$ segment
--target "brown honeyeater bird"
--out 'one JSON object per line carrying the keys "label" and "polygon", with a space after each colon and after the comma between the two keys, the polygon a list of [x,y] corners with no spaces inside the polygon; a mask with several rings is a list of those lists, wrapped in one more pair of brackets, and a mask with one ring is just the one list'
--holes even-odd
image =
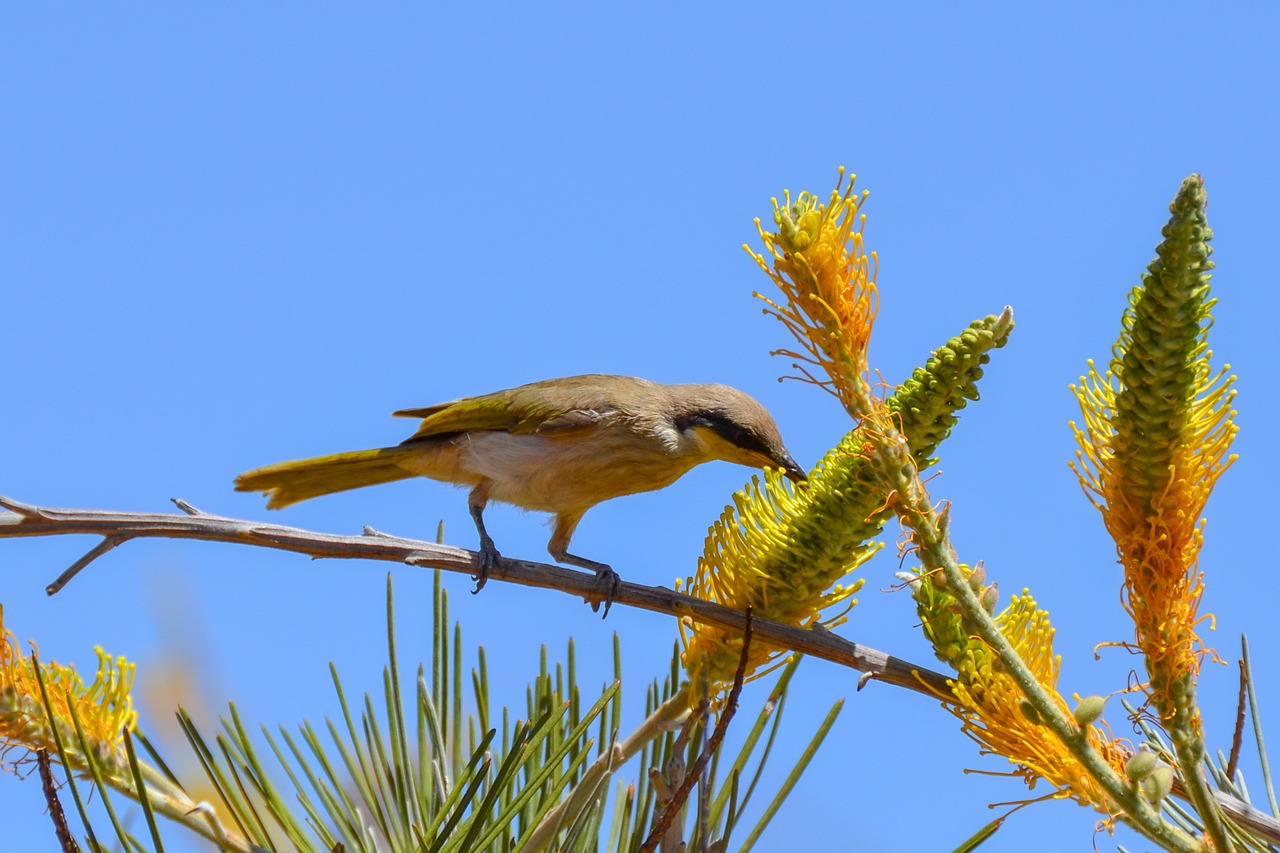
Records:
{"label": "brown honeyeater bird", "polygon": [[480,566],[476,576],[478,592],[500,555],[484,526],[483,511],[490,499],[555,515],[548,551],[559,562],[595,571],[605,591],[606,610],[620,580],[608,565],[568,553],[569,541],[586,510],[614,497],[664,488],[698,464],[715,460],[779,469],[795,482],[807,476],[786,449],[772,415],[756,400],[738,389],[718,384],[660,384],[633,377],[595,374],[553,379],[428,407],[396,411],[395,416],[422,419],[417,432],[399,445],[279,463],[243,473],[235,481],[236,490],[265,492],[268,508],[277,509],[321,495],[418,476],[470,487],[469,508],[480,538]]}

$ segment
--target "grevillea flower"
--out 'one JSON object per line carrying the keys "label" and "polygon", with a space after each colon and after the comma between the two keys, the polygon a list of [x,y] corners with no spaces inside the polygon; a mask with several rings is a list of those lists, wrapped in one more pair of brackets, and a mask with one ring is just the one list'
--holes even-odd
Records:
{"label": "grevillea flower", "polygon": [[[683,584],[690,594],[740,610],[750,606],[756,616],[794,625],[831,627],[841,623],[863,581],[845,582],[847,576],[882,547],[874,540],[893,511],[866,471],[868,442],[879,440],[887,422],[902,433],[922,468],[956,422],[955,413],[977,395],[976,384],[993,348],[1003,346],[1013,325],[1010,316],[984,318],[944,345],[885,401],[873,399],[866,382],[866,347],[875,313],[876,290],[868,256],[863,252],[861,202],[840,180],[827,206],[805,191],[784,206],[774,203],[779,233],[761,232],[774,262],[771,268],[761,255],[753,255],[779,287],[785,303],[766,302],[811,357],[786,352],[825,371],[828,379],[808,378],[837,394],[860,423],[816,466],[802,487],[770,472],[751,480],[711,528],[696,574]],[[705,692],[713,693],[731,679],[741,655],[740,634],[686,621],[682,626],[685,665],[696,701]],[[757,641],[750,654],[749,672],[765,666],[779,651]]]}
{"label": "grevillea flower", "polygon": [[[53,723],[57,728],[64,747],[73,758],[82,755],[72,716],[72,707],[96,760],[110,772],[123,773],[126,769],[122,732],[136,723],[130,695],[135,666],[122,657],[114,658],[97,648],[98,668],[94,681],[86,687],[75,669],[54,663],[40,663],[40,678],[44,681],[52,711]],[[3,610],[0,606],[0,751],[46,749],[56,756],[54,737],[34,666],[30,658],[21,655],[15,637],[3,625]]]}
{"label": "grevillea flower", "polygon": [[[734,503],[711,528],[695,577],[686,581],[688,594],[741,610],[751,606],[755,615],[794,625],[831,627],[843,621],[843,613],[822,620],[822,610],[842,604],[852,607],[863,580],[831,587],[878,551],[880,544],[867,541],[881,528],[884,518],[867,518],[873,506],[871,492],[859,483],[856,472],[862,463],[857,451],[860,439],[856,431],[834,448],[810,475],[805,485],[797,488],[780,475],[768,470],[734,495]],[[731,680],[741,654],[741,633],[682,621],[683,661],[694,692],[693,701]],[[748,671],[755,671],[778,653],[766,644],[757,642],[751,648]]]}
{"label": "grevillea flower", "polygon": [[[771,306],[765,311],[777,317],[795,337],[803,351],[779,350],[775,352],[794,358],[805,379],[835,394],[854,418],[863,416],[870,406],[867,347],[878,306],[875,257],[865,253],[862,233],[866,217],[859,212],[867,194],[854,195],[854,175],[843,188],[844,169],[826,205],[811,193],[801,192],[793,201],[788,190],[782,204],[773,199],[775,232],[766,231],[757,219],[757,227],[769,257],[745,248],[780,289],[785,301],[779,303],[759,293],[755,295]],[[818,377],[807,365],[825,372],[826,378]]]}
{"label": "grevillea flower", "polygon": [[1137,644],[1146,657],[1151,698],[1167,724],[1199,726],[1190,698],[1204,649],[1195,631],[1203,582],[1198,563],[1204,524],[1201,514],[1215,482],[1236,457],[1226,454],[1237,429],[1232,420],[1233,378],[1211,371],[1206,340],[1214,300],[1209,297],[1210,247],[1203,186],[1199,176],[1191,176],[1183,184],[1170,209],[1172,213],[1155,260],[1132,293],[1108,372],[1101,374],[1094,366],[1074,389],[1081,406],[1084,428],[1072,425],[1079,447],[1074,468],[1091,500],[1100,509],[1124,568],[1124,604],[1134,620]]}
{"label": "grevillea flower", "polygon": [[[1009,774],[1022,778],[1030,788],[1042,779],[1054,786],[1058,793],[1111,815],[1116,811],[1096,781],[1083,768],[1063,743],[1028,710],[1021,690],[1003,670],[997,657],[970,629],[951,595],[931,578],[915,576],[909,581],[925,633],[934,645],[936,655],[954,668],[953,697],[942,697],[945,707],[962,721],[962,730],[988,753],[1005,756],[1015,768]],[[1061,658],[1053,653],[1053,629],[1047,615],[1025,591],[995,618],[1002,634],[1011,642],[1024,662],[1067,714],[1068,709],[1056,690]],[[1121,773],[1134,751],[1125,743],[1115,740],[1104,730],[1092,725],[1087,731],[1090,742],[1107,763]],[[986,586],[980,569],[973,571],[966,569],[970,585],[976,591],[988,591],[994,604],[994,586]]]}

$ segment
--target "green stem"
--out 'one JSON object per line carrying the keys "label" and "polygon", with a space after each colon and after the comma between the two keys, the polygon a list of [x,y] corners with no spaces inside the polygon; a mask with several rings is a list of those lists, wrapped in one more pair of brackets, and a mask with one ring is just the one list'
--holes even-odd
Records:
{"label": "green stem", "polygon": [[537,853],[547,848],[562,827],[570,825],[577,819],[579,812],[589,804],[607,775],[630,759],[654,739],[663,735],[689,711],[689,700],[684,690],[678,690],[675,695],[646,718],[625,740],[606,749],[586,772],[567,798],[544,816],[538,826],[520,849],[520,853]]}
{"label": "green stem", "polygon": [[1220,811],[1203,769],[1205,746],[1199,723],[1199,716],[1194,699],[1194,674],[1189,673],[1183,678],[1188,686],[1179,702],[1172,691],[1168,694],[1173,713],[1172,719],[1178,724],[1169,726],[1169,733],[1178,762],[1183,784],[1188,798],[1204,823],[1204,831],[1212,841],[1214,851],[1233,853],[1234,847],[1229,836]]}
{"label": "green stem", "polygon": [[1163,819],[1159,811],[1143,798],[1139,790],[1108,764],[1091,744],[1086,731],[1078,726],[1026,665],[970,587],[958,563],[946,529],[947,523],[935,510],[915,475],[915,467],[905,439],[890,427],[876,450],[876,463],[871,466],[882,477],[886,489],[897,496],[895,509],[901,521],[912,533],[921,562],[926,570],[940,572],[945,579],[948,593],[953,596],[982,639],[999,657],[1007,673],[1039,713],[1040,718],[1103,790],[1108,797],[1124,811],[1124,819],[1137,830],[1166,849],[1183,853],[1205,853],[1203,844]]}
{"label": "green stem", "polygon": [[[224,850],[248,853],[255,849],[245,838],[227,829],[210,805],[194,803],[185,792],[167,780],[163,780],[154,769],[139,760],[142,775],[146,778],[146,792],[152,809],[204,837]],[[136,800],[139,792],[129,780],[108,776],[105,780],[107,784]]]}
{"label": "green stem", "polygon": [[1253,674],[1247,637],[1242,635],[1242,664],[1245,670],[1248,702],[1259,759],[1261,773],[1273,817],[1280,817],[1280,805],[1278,805],[1265,745],[1260,714],[1255,693],[1255,681]]}

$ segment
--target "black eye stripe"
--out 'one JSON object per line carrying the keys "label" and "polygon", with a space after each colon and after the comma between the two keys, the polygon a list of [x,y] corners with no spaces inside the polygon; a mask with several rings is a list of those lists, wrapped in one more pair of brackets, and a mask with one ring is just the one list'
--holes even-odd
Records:
{"label": "black eye stripe", "polygon": [[702,412],[689,416],[676,424],[682,430],[695,426],[707,427],[728,442],[746,450],[760,454],[768,458],[772,458],[772,454],[766,443],[758,436],[747,429],[741,424],[718,412]]}

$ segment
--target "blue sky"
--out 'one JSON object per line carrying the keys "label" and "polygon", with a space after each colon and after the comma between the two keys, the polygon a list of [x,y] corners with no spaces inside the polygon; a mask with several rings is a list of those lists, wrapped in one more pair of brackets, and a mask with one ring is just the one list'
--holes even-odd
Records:
{"label": "blue sky", "polygon": [[[1076,5],[1070,9],[748,4],[729,12],[664,4],[626,9],[589,5],[405,5],[368,9],[246,4],[0,10],[0,338],[5,356],[0,493],[43,505],[166,511],[176,496],[208,511],[339,532],[375,528],[429,538],[443,518],[449,543],[475,547],[463,493],[421,480],[336,496],[268,515],[259,497],[232,492],[235,474],[270,461],[398,442],[409,427],[388,413],[552,376],[613,371],[664,381],[725,381],[755,394],[773,410],[795,457],[810,465],[850,427],[838,405],[809,386],[774,381],[788,366],[767,352],[788,342],[749,294],[768,284],[741,248],[782,189],[828,191],[841,164],[869,191],[867,244],[879,253],[881,306],[871,362],[893,383],[971,320],[1012,304],[1020,323],[944,451],[932,494],[953,501],[953,534],[964,560],[982,560],[1006,594],[1028,586],[1054,618],[1066,694],[1117,690],[1138,661],[1095,644],[1129,639],[1112,547],[1070,473],[1072,382],[1113,344],[1127,293],[1152,257],[1171,197],[1186,174],[1203,173],[1216,237],[1214,357],[1239,373],[1239,460],[1208,505],[1205,610],[1218,620],[1206,639],[1230,662],[1249,632],[1265,710],[1279,708],[1280,641],[1266,547],[1257,538],[1278,471],[1266,448],[1277,405],[1271,372],[1277,296],[1267,269],[1277,187],[1277,13],[1272,6]],[[160,541],[131,543],[103,558],[52,600],[43,586],[93,541],[0,541],[0,596],[7,625],[49,657],[91,668],[95,643],[138,662],[140,682],[159,681],[177,653],[202,685],[187,703],[237,701],[246,718],[275,726],[334,713],[326,663],[335,661],[350,690],[378,689],[386,565],[326,562],[232,546]],[[933,701],[875,684],[855,695],[856,673],[811,661],[800,668],[784,751],[794,752],[835,699],[848,701],[828,743],[758,849],[949,850],[991,818],[987,804],[1025,797],[1021,784],[964,770],[999,770]],[[447,578],[454,613],[518,705],[544,642],[557,654],[575,636],[587,685],[607,679],[612,632],[622,635],[631,707],[665,666],[677,631],[669,618],[617,608],[604,624],[574,598],[494,583],[474,598],[462,576]],[[666,491],[603,504],[585,517],[573,544],[636,581],[666,584],[691,572],[707,528],[749,472],[723,463],[698,469]],[[891,548],[864,569],[867,585],[843,635],[932,666],[908,596],[886,592],[898,565]],[[1054,802],[1019,811],[985,851],[1113,849],[1085,809]],[[55,849],[36,780],[0,776],[0,819],[15,850]],[[430,573],[397,568],[402,659],[427,655]],[[1201,686],[1211,746],[1229,748],[1236,671],[1208,664]],[[494,510],[489,526],[504,553],[542,559],[547,532],[539,515]]]}

